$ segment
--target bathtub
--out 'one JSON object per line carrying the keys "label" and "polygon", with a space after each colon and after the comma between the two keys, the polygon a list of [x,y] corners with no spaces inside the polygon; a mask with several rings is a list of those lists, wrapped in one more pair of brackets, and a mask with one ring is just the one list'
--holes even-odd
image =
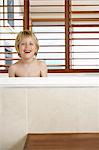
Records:
{"label": "bathtub", "polygon": [[48,74],[48,77],[41,77],[43,78],[37,77],[17,77],[19,78],[11,77],[9,79],[8,74],[0,74],[0,86],[5,87],[15,87],[13,86],[18,87],[70,87],[68,86],[77,87],[75,86],[79,87],[94,86],[99,86],[99,73],[86,73],[88,74],[82,73],[76,73],[72,74],[74,73],[63,74],[59,73],[61,74]]}
{"label": "bathtub", "polygon": [[[86,133],[99,132],[99,74],[48,74],[48,77],[39,78],[19,78],[21,77],[15,78],[9,78],[7,74],[3,75],[3,73],[0,78],[0,118],[1,122],[0,131],[2,131],[0,134],[2,141],[1,149],[16,149],[16,147],[21,150],[24,144],[26,133],[53,133],[57,132],[66,133]],[[8,138],[11,133],[11,139]]]}

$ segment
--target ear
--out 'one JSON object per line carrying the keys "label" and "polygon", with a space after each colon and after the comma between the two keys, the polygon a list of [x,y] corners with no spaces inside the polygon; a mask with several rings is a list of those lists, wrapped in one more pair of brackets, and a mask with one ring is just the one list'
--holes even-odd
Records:
{"label": "ear", "polygon": [[35,52],[34,55],[37,56],[37,52]]}
{"label": "ear", "polygon": [[20,53],[18,51],[18,56],[21,57]]}

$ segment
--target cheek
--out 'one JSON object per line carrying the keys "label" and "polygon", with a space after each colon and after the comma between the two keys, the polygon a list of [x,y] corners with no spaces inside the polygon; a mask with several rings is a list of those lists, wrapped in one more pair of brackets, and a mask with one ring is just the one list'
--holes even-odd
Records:
{"label": "cheek", "polygon": [[24,48],[25,47],[20,45],[19,48],[19,52],[22,53],[23,53]]}
{"label": "cheek", "polygon": [[22,48],[23,47],[19,45],[19,52]]}
{"label": "cheek", "polygon": [[21,49],[24,48],[24,45],[19,45],[20,50]]}
{"label": "cheek", "polygon": [[24,52],[22,47],[19,47],[19,53],[21,54],[25,53]]}
{"label": "cheek", "polygon": [[37,51],[37,47],[35,46],[32,47],[33,52],[36,52]]}

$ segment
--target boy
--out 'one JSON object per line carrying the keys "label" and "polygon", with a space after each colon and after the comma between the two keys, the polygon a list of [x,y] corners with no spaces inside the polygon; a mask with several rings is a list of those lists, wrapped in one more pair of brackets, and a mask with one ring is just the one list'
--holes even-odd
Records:
{"label": "boy", "polygon": [[25,30],[26,31],[21,31],[17,36],[15,43],[15,47],[21,59],[17,62],[9,67],[9,69],[8,74],[9,72],[9,77],[46,77],[47,75],[47,67],[45,63],[36,59],[37,52],[39,48],[38,40],[37,39],[35,35],[31,31]]}

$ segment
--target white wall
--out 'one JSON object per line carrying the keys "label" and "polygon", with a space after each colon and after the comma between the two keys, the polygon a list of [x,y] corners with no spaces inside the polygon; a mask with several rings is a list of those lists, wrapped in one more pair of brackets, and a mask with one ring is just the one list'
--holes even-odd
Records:
{"label": "white wall", "polygon": [[99,87],[88,87],[83,87],[77,88],[79,87],[73,88],[74,87],[65,88],[67,87],[61,88],[58,87],[54,88],[31,88],[2,88],[1,86],[0,91],[0,118],[1,122],[0,129],[0,150],[22,150],[25,140],[26,134],[31,132],[33,133],[44,132],[42,133],[49,132],[98,132],[99,130]]}

